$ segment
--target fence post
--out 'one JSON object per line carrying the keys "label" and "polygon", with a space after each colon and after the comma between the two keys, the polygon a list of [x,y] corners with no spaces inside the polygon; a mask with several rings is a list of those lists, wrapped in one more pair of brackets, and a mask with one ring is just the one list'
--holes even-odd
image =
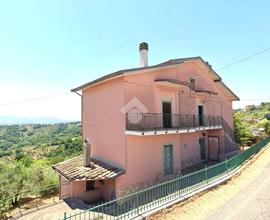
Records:
{"label": "fence post", "polygon": [[67,214],[68,213],[64,212],[64,220],[67,220]]}
{"label": "fence post", "polygon": [[205,165],[205,179],[208,184],[208,176],[207,169],[207,165]]}
{"label": "fence post", "polygon": [[138,216],[139,214],[139,194],[135,194],[136,198],[137,212]]}
{"label": "fence post", "polygon": [[227,158],[225,159],[226,167],[227,175],[229,173],[228,162]]}

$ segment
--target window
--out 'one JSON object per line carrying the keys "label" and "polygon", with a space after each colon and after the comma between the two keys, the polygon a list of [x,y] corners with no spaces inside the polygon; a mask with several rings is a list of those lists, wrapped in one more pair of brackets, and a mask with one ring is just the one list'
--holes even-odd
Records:
{"label": "window", "polygon": [[86,191],[90,191],[95,189],[95,181],[86,181]]}
{"label": "window", "polygon": [[164,145],[164,173],[165,175],[172,174],[173,172],[173,145],[169,144],[171,145]]}

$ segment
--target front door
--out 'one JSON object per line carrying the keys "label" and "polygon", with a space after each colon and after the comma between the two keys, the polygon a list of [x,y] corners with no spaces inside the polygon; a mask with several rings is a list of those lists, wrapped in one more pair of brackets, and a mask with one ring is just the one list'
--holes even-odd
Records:
{"label": "front door", "polygon": [[171,144],[167,144],[169,145],[164,145],[164,175],[172,174],[173,172],[173,145]]}
{"label": "front door", "polygon": [[204,107],[201,105],[199,105],[198,108],[198,112],[199,122],[199,126],[203,126],[204,124]]}
{"label": "front door", "polygon": [[163,127],[166,128],[171,128],[172,126],[172,113],[171,102],[164,102],[166,101],[162,102],[162,107],[163,123]]}
{"label": "front door", "polygon": [[206,149],[206,145],[205,138],[200,138],[199,141],[200,148],[201,160],[205,160],[206,158],[206,151],[205,153]]}

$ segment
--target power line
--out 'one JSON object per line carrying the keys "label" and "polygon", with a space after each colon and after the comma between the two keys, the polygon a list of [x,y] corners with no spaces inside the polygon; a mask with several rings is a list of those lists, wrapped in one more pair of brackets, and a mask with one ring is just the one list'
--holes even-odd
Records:
{"label": "power line", "polygon": [[251,55],[238,60],[222,67],[217,69],[216,71],[222,70],[238,64],[252,58],[261,54],[269,51],[270,50],[270,46],[269,48],[266,48],[256,53]]}
{"label": "power line", "polygon": [[[49,96],[37,97],[36,98],[19,101],[14,102],[4,103],[0,104],[0,106],[4,106],[20,104],[34,101],[51,98],[54,97],[66,95],[71,93],[67,92],[64,92],[66,93],[62,93],[54,94]],[[266,52],[270,51],[270,47],[268,48],[266,48],[256,53],[243,58],[229,64],[215,70],[217,71],[225,69],[238,64],[254,57]],[[247,99],[245,100],[240,100],[243,101],[270,101],[270,99]]]}
{"label": "power line", "polygon": [[[270,101],[270,99],[241,99],[240,102],[243,101]],[[238,102],[239,102],[239,101],[238,100]]]}
{"label": "power line", "polygon": [[46,96],[38,97],[32,99],[28,99],[20,101],[5,103],[0,104],[0,106],[4,106],[13,105],[25,103],[39,100],[46,99],[54,97],[66,95],[71,93],[70,92],[66,92],[64,93],[59,93],[51,95]]}

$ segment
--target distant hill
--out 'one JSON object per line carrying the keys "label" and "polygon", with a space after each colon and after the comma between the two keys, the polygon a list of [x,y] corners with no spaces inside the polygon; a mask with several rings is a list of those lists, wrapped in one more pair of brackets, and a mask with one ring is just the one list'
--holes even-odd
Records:
{"label": "distant hill", "polygon": [[70,142],[68,139],[76,138],[81,139],[81,126],[80,122],[68,122],[70,123],[47,124],[39,124],[17,125],[19,124],[13,125],[0,125],[0,151],[26,147],[52,146],[60,145],[66,142]]}
{"label": "distant hill", "polygon": [[71,120],[64,120],[56,118],[46,117],[35,118],[29,117],[23,117],[5,116],[0,116],[0,125],[6,125],[23,124],[51,124],[64,123],[71,122]]}
{"label": "distant hill", "polygon": [[246,120],[253,120],[257,121],[261,120],[265,118],[268,119],[270,114],[270,102],[263,102],[259,105],[252,105],[246,106],[245,110],[242,110],[242,111],[244,114]]}

